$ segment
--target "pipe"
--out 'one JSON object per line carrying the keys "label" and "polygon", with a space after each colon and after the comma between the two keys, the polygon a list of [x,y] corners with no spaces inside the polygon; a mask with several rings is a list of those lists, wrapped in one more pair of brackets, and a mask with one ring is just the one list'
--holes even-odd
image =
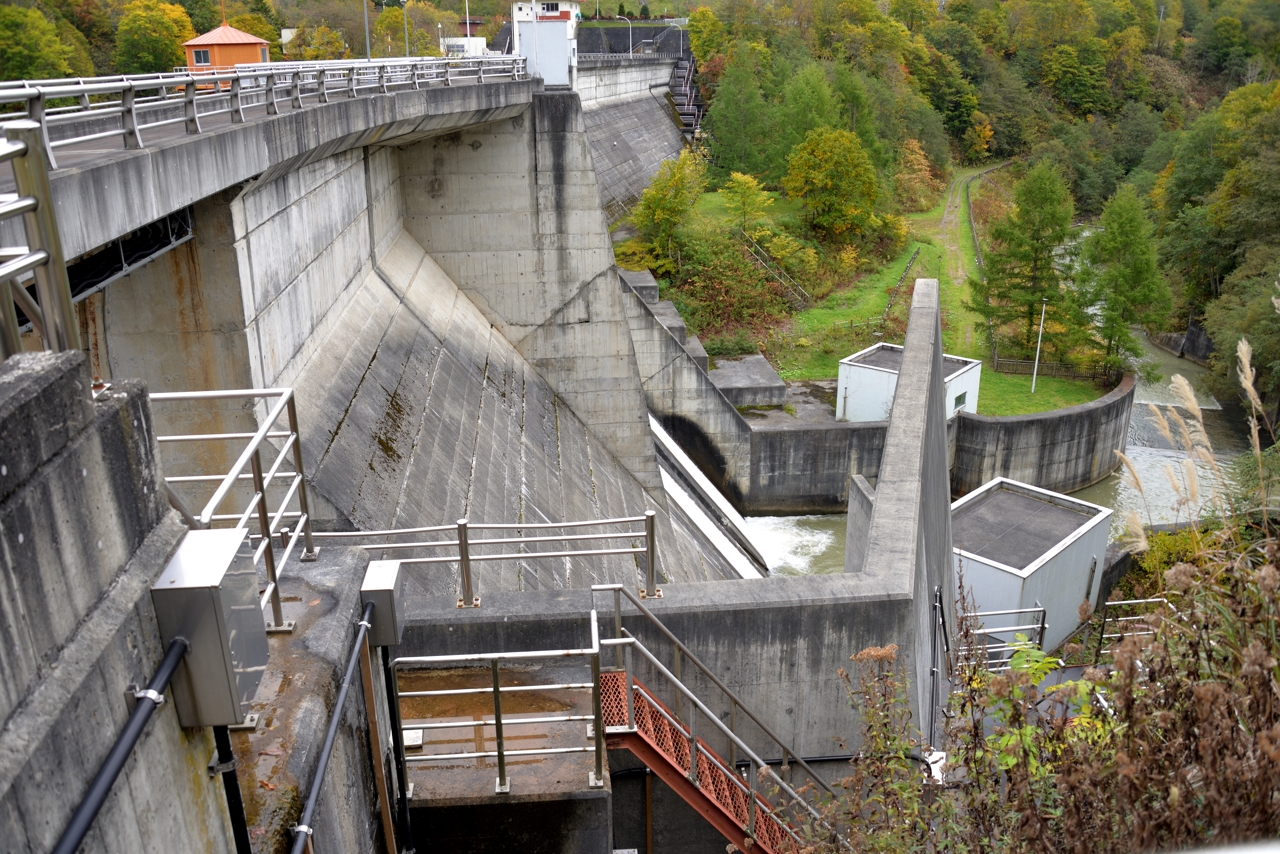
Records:
{"label": "pipe", "polygon": [[170,644],[158,669],[144,691],[139,692],[137,703],[124,728],[90,785],[86,794],[54,848],[51,854],[75,854],[106,799],[144,729],[153,711],[164,700],[163,695],[188,647],[188,642],[182,638],[175,638]]}
{"label": "pipe", "polygon": [[313,831],[310,823],[314,815],[329,760],[331,756],[347,695],[374,609],[374,603],[369,601],[365,606],[352,649],[333,709],[315,773],[304,810],[295,831],[292,854],[303,854]]}
{"label": "pipe", "polygon": [[238,780],[229,728],[225,726],[213,726],[213,730],[217,752],[217,764],[223,768],[222,775],[237,854],[252,854],[252,850],[244,808],[242,795]]}

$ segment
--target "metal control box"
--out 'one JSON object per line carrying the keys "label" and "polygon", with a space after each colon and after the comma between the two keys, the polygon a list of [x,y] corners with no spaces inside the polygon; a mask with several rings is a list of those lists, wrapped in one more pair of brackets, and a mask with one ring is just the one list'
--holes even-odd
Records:
{"label": "metal control box", "polygon": [[163,642],[167,646],[175,637],[183,637],[190,646],[172,682],[172,692],[182,727],[237,725],[244,721],[268,662],[268,647],[251,544],[246,529],[190,530],[152,589],[152,597]]}
{"label": "metal control box", "polygon": [[394,646],[400,643],[405,621],[404,574],[401,570],[401,562],[395,560],[371,561],[367,568],[361,590],[362,606],[370,602],[375,605],[372,620],[372,625],[368,633],[368,639],[371,646]]}

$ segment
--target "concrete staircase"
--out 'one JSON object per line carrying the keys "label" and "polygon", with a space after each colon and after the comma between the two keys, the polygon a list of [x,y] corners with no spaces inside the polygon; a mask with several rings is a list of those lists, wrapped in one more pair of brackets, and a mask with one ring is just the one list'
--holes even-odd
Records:
{"label": "concrete staircase", "polygon": [[659,300],[658,284],[649,270],[637,271],[619,269],[619,276],[625,287],[629,287],[638,297],[650,307],[652,313],[704,372],[710,370],[709,359],[707,352],[696,335],[689,335],[685,324],[674,304],[668,300]]}

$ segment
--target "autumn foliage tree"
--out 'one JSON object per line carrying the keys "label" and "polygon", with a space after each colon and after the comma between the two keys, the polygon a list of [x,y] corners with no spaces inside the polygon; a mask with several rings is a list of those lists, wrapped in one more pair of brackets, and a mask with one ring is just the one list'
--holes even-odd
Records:
{"label": "autumn foliage tree", "polygon": [[733,172],[727,182],[718,192],[723,199],[726,208],[738,226],[744,231],[763,216],[766,210],[773,204],[773,200],[753,176],[737,172]]}
{"label": "autumn foliage tree", "polygon": [[60,43],[56,29],[37,10],[4,4],[0,9],[0,79],[11,80],[51,78],[66,76],[70,71],[68,61],[70,51]]}
{"label": "autumn foliage tree", "polygon": [[704,188],[706,167],[702,160],[686,148],[676,160],[665,161],[643,193],[632,215],[632,221],[645,239],[661,252],[667,253],[671,251],[677,230],[685,224],[697,203]]}
{"label": "autumn foliage tree", "polygon": [[856,134],[845,130],[826,127],[819,127],[809,132],[788,158],[788,172],[782,184],[790,196],[803,201],[806,218],[813,228],[829,238],[844,242],[856,237],[867,236],[879,222],[874,213],[874,206],[879,196],[879,185],[874,168]]}
{"label": "autumn foliage tree", "polygon": [[125,74],[143,74],[169,72],[175,67],[185,66],[187,61],[182,44],[196,36],[187,13],[181,6],[152,0],[136,0],[125,7],[116,38],[116,69]]}
{"label": "autumn foliage tree", "polygon": [[899,170],[895,180],[899,200],[906,211],[921,211],[926,210],[935,205],[944,185],[933,173],[933,169],[918,140],[908,139],[904,144]]}

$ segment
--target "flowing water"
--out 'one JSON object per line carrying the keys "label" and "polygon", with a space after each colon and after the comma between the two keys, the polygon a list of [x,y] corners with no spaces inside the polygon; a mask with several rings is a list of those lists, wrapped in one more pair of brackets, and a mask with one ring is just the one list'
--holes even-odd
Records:
{"label": "flowing water", "polygon": [[[1169,387],[1173,375],[1182,374],[1196,388],[1207,369],[1154,347],[1144,340],[1147,358],[1156,362],[1162,374],[1159,382],[1150,384],[1139,381],[1131,420],[1126,454],[1133,463],[1142,485],[1141,493],[1123,473],[1123,469],[1095,485],[1074,493],[1075,497],[1113,509],[1112,538],[1119,539],[1125,531],[1125,518],[1131,509],[1138,511],[1142,520],[1150,524],[1165,524],[1184,521],[1199,515],[1215,488],[1220,488],[1222,478],[1207,462],[1194,462],[1195,501],[1190,501],[1192,479],[1178,429],[1171,416],[1174,411],[1185,417]],[[1225,468],[1230,460],[1248,450],[1249,444],[1245,412],[1233,402],[1223,405],[1211,395],[1197,389],[1196,398],[1203,415],[1205,432],[1212,446],[1219,469]],[[1176,443],[1170,444],[1161,433],[1152,405],[1167,419]]]}
{"label": "flowing water", "polygon": [[[1194,463],[1197,507],[1182,498],[1188,496],[1189,477],[1181,444],[1171,445],[1162,435],[1148,404],[1156,406],[1169,423],[1176,441],[1180,432],[1170,416],[1177,402],[1169,387],[1173,374],[1183,374],[1195,388],[1207,369],[1145,343],[1147,359],[1156,362],[1162,375],[1157,383],[1138,382],[1126,454],[1132,462],[1142,484],[1141,493],[1120,470],[1097,484],[1075,493],[1074,497],[1113,509],[1112,540],[1123,538],[1126,529],[1125,518],[1130,510],[1137,510],[1145,523],[1164,524],[1187,520],[1206,503],[1220,477],[1207,462]],[[746,517],[747,533],[757,545],[773,573],[784,575],[842,572],[845,541],[845,518],[844,514],[785,517]],[[1212,445],[1220,469],[1234,457],[1249,450],[1246,413],[1231,402],[1225,406],[1204,391],[1195,392],[1204,417],[1204,430]]]}

